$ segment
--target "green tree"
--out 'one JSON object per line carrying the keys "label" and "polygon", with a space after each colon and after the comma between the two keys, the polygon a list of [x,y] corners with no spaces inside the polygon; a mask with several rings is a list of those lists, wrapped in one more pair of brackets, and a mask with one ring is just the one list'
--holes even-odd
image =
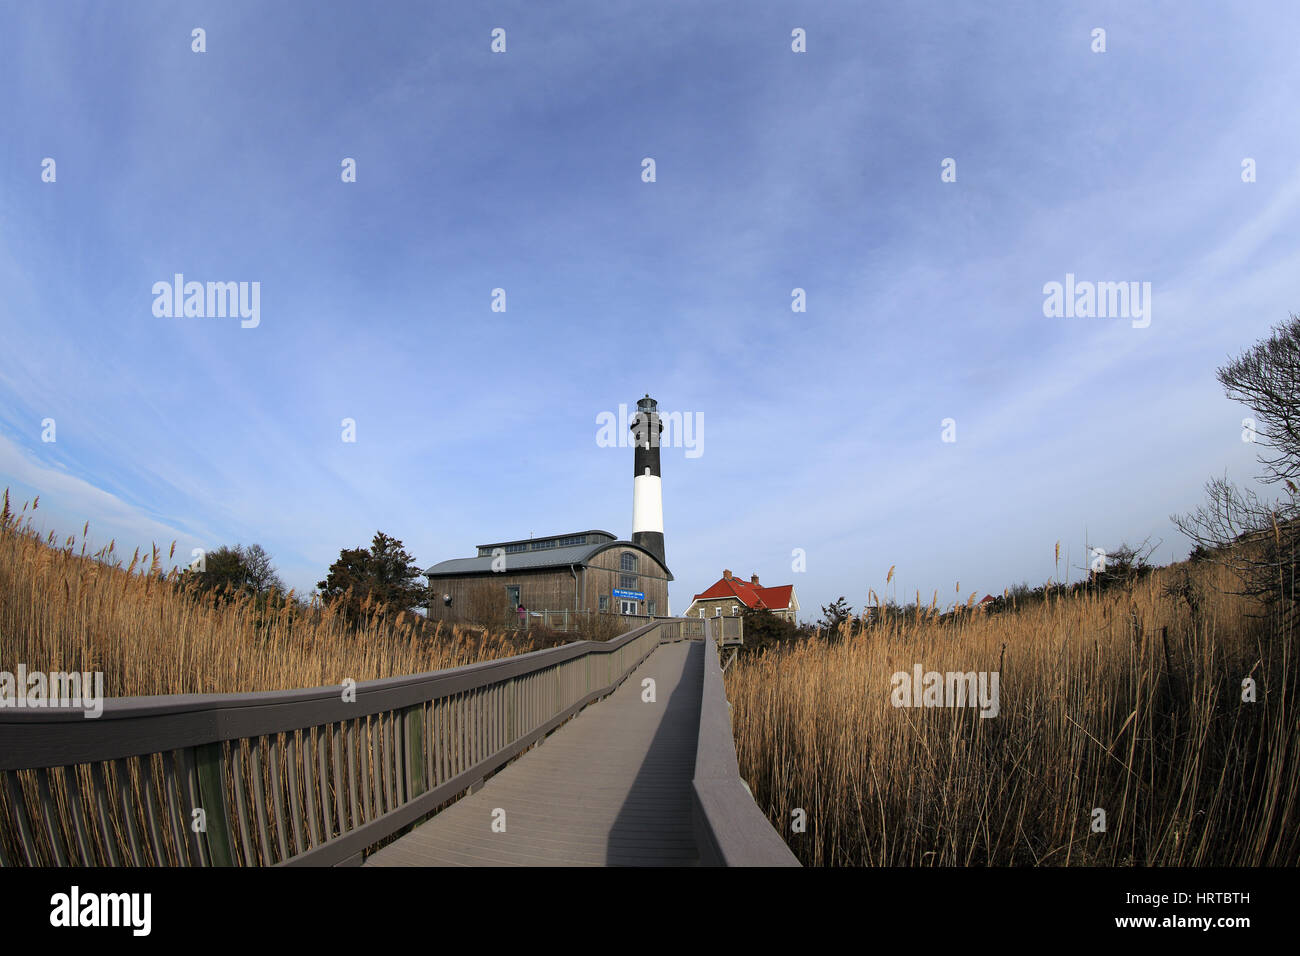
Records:
{"label": "green tree", "polygon": [[840,596],[836,601],[829,605],[821,607],[822,615],[821,625],[832,631],[836,630],[843,622],[851,617],[852,609],[844,596]]}
{"label": "green tree", "polygon": [[805,636],[794,623],[777,616],[765,608],[747,608],[744,613],[744,642],[743,649],[745,653],[757,653],[782,643],[792,642]]}
{"label": "green tree", "polygon": [[384,607],[393,612],[407,611],[423,605],[426,597],[426,589],[417,581],[423,573],[403,547],[402,541],[377,531],[369,549],[360,548],[342,549],[339,557],[329,568],[326,579],[317,583],[322,602],[333,605],[340,601],[345,602],[344,609],[352,619],[357,619],[367,610],[378,611]]}

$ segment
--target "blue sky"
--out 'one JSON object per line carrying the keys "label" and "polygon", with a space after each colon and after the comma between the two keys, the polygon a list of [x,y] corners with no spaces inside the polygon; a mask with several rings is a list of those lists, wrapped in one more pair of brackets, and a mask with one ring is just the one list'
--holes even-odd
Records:
{"label": "blue sky", "polygon": [[[841,594],[857,608],[896,564],[895,595],[948,601],[1054,575],[1053,545],[1080,567],[1085,545],[1162,540],[1158,560],[1182,558],[1188,547],[1167,516],[1194,508],[1210,475],[1248,479],[1259,470],[1214,370],[1300,307],[1300,126],[1294,121],[1300,8],[1291,3],[1155,3],[861,4],[392,4],[377,8],[226,3],[0,4],[0,482],[20,501],[40,493],[39,526],[123,545],[262,543],[290,585],[309,591],[341,549],[366,544],[377,529],[401,538],[422,565],[471,554],[479,542],[592,528],[631,533],[631,449],[597,447],[597,416],[650,392],[665,410],[703,416],[702,454],[663,450],[664,512],[674,611],[728,569],[795,586],[807,617]],[[1087,280],[1151,282],[1152,322],[1043,316],[1043,286],[1070,273]],[[152,285],[180,273],[193,280],[261,282],[261,320],[155,317]],[[807,30],[807,53],[791,52],[793,28]],[[340,181],[343,158],[357,160],[357,182]],[[489,50],[494,27],[506,29],[506,53]],[[507,312],[490,310],[492,289],[506,289]],[[793,288],[806,289],[807,312],[791,311]],[[957,181],[940,181],[944,158],[957,160]],[[342,442],[342,418],[356,420],[356,443]],[[193,28],[206,30],[206,53],[191,51]],[[642,182],[642,158],[656,160],[656,182]],[[1245,157],[1256,160],[1257,182],[1241,182]],[[56,160],[56,182],[42,182],[43,158]],[[941,441],[943,419],[956,420],[956,442]],[[1106,53],[1092,52],[1095,27],[1106,29]],[[56,442],[41,441],[45,418],[56,420]]]}

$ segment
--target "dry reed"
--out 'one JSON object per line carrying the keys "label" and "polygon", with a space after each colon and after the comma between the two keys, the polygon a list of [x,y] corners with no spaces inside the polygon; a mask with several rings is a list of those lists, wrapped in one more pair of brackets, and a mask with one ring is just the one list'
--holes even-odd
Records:
{"label": "dry reed", "polygon": [[52,534],[41,540],[31,529],[26,506],[0,528],[0,669],[12,670],[21,662],[31,671],[102,671],[106,695],[111,697],[185,693],[238,693],[336,685],[348,678],[358,681],[436,670],[535,650],[531,640],[453,626],[425,627],[373,618],[363,626],[355,626],[329,608],[310,610],[286,606],[270,612],[246,595],[229,602],[193,598],[176,589],[177,571],[161,574],[162,552],[156,546],[142,556],[138,549],[125,568],[110,545],[94,554],[86,553],[85,532],[57,542]]}
{"label": "dry reed", "polygon": [[[1235,583],[1223,569],[1201,564],[1192,571],[1196,597],[1174,596],[1165,586],[1188,572],[1187,567],[1164,568],[1128,589],[1051,599],[1016,611],[870,620],[856,634],[851,627],[739,661],[726,673],[742,770],[761,806],[805,865],[1295,865],[1300,858],[1300,731],[1294,699],[1297,688],[1294,636],[1269,625],[1258,607],[1231,592]],[[971,708],[905,708],[891,705],[891,675],[919,664],[926,670],[1000,673],[1000,714],[987,719]],[[1242,680],[1250,676],[1258,684],[1256,703],[1242,702]],[[807,811],[807,832],[791,832],[794,809]],[[1096,808],[1105,811],[1105,832],[1093,832]]]}

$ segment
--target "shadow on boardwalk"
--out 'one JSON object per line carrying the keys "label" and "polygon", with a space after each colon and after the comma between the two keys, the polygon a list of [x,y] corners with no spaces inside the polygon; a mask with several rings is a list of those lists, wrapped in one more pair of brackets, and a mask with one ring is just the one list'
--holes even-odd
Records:
{"label": "shadow on boardwalk", "polygon": [[[366,865],[535,865],[692,865],[697,857],[691,826],[691,791],[703,674],[704,644],[685,641],[661,645],[608,698],[589,706],[541,744],[488,780],[482,790],[467,796],[373,855]],[[642,702],[642,681],[648,676],[656,679],[656,703]],[[492,821],[504,814],[505,832],[492,829]]]}
{"label": "shadow on boardwalk", "polygon": [[[609,831],[610,847],[605,860],[608,865],[691,865],[699,861],[692,828],[692,779],[694,771],[702,688],[704,652],[703,642],[686,642],[686,653],[679,681],[666,700],[663,695],[669,689],[660,684],[656,689],[664,712],[625,800]],[[639,695],[641,689],[638,674],[633,675]],[[652,707],[636,697],[636,703],[643,707]]]}

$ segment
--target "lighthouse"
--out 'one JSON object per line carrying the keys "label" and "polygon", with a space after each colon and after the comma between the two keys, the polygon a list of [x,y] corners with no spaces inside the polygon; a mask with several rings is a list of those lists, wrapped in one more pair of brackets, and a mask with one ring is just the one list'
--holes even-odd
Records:
{"label": "lighthouse", "polygon": [[632,542],[655,554],[660,562],[666,564],[663,529],[661,476],[660,471],[660,437],[663,427],[657,409],[657,402],[647,394],[637,404],[637,413],[630,426],[634,437],[634,493]]}

